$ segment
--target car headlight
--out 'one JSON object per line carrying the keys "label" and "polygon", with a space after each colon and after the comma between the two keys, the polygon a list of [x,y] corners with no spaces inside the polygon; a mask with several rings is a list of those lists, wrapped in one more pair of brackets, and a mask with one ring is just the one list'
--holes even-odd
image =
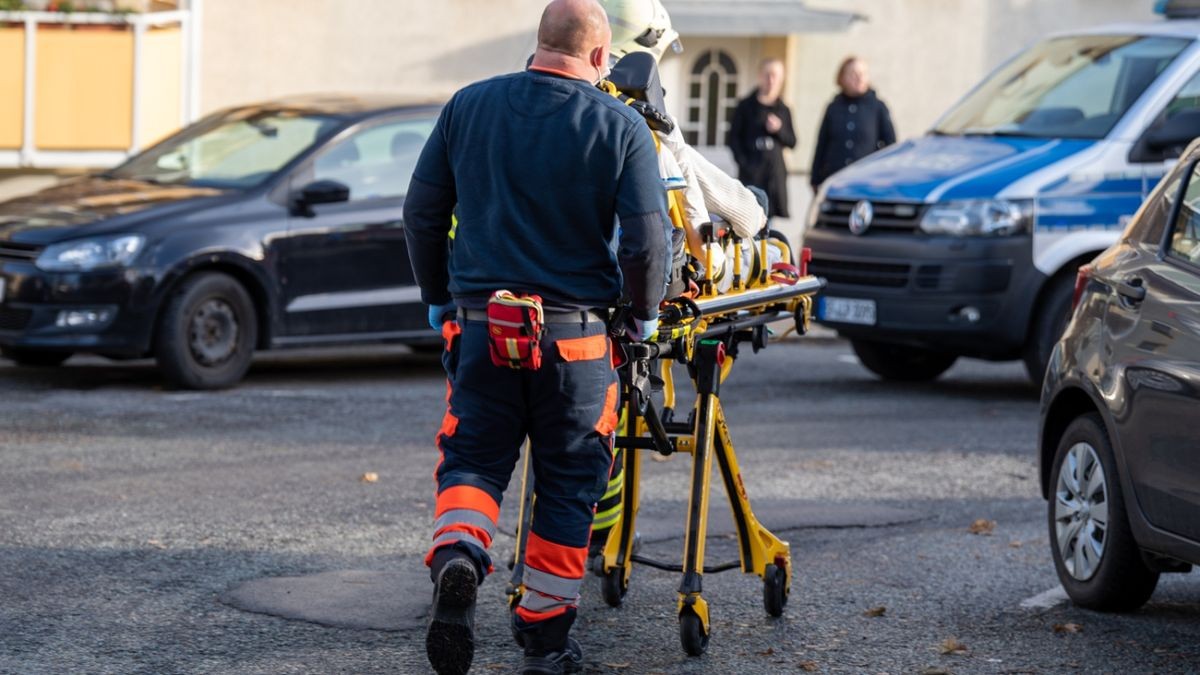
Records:
{"label": "car headlight", "polygon": [[931,206],[922,219],[920,226],[922,231],[932,234],[946,234],[956,236],[1007,236],[1029,231],[1033,216],[1033,205],[1031,200],[967,200],[941,203]]}
{"label": "car headlight", "polygon": [[90,270],[128,265],[144,247],[145,238],[139,235],[119,235],[75,240],[49,246],[41,253],[36,262],[37,267],[45,271],[58,272],[91,271]]}

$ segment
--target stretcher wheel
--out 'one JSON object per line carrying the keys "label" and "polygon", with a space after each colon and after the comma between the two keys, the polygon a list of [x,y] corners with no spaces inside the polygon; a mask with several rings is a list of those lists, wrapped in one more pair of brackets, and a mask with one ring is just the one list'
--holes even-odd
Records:
{"label": "stretcher wheel", "polygon": [[689,656],[700,656],[705,652],[709,642],[709,635],[705,632],[702,620],[691,610],[685,607],[680,614],[679,619],[681,646]]}
{"label": "stretcher wheel", "polygon": [[625,579],[624,570],[620,568],[615,568],[603,574],[601,582],[601,590],[604,601],[611,607],[620,607],[627,592],[628,588],[628,584]]}
{"label": "stretcher wheel", "polygon": [[768,564],[764,570],[763,579],[763,601],[765,610],[771,617],[778,617],[782,616],[788,597],[787,577],[788,573],[787,569],[773,564]]}

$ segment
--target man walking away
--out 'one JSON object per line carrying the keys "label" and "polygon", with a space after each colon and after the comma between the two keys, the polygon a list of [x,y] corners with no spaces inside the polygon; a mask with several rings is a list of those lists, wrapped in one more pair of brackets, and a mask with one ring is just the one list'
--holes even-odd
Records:
{"label": "man walking away", "polygon": [[739,102],[733,115],[727,141],[739,169],[738,179],[747,185],[759,187],[767,193],[769,200],[769,217],[789,217],[787,193],[787,170],[783,155],[783,148],[794,148],[797,142],[790,111],[780,98],[783,89],[785,73],[783,61],[773,57],[762,62],[759,69],[759,86],[751,95]]}
{"label": "man walking away", "polygon": [[[579,644],[569,636],[582,583],[593,511],[607,484],[619,396],[604,318],[626,288],[638,340],[652,336],[668,270],[670,225],[651,132],[636,112],[594,86],[608,63],[610,33],[604,10],[593,0],[553,0],[544,11],[538,31],[538,49],[527,71],[475,83],[456,93],[446,105],[416,167],[405,205],[406,234],[414,273],[434,326],[443,329],[449,406],[436,439],[442,458],[435,472],[437,491],[433,542],[426,560],[435,585],[433,611],[426,642],[429,661],[437,673],[465,673],[473,659],[476,587],[493,568],[489,553],[502,498],[526,437],[530,441],[536,500],[525,560],[524,595],[514,615],[515,635],[524,649],[524,673],[574,672],[583,660]],[[452,248],[446,244],[453,212],[459,219]]]}

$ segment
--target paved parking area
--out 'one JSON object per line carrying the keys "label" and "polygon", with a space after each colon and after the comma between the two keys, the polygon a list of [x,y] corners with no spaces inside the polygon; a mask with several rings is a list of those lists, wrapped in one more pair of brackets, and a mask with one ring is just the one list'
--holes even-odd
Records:
{"label": "paved parking area", "polygon": [[[151,366],[77,357],[56,370],[19,370],[0,361],[0,667],[2,673],[173,673],[426,672],[422,631],[337,628],[242,611],[222,602],[223,593],[249,580],[352,570],[411,574],[427,542],[432,503],[433,436],[440,421],[444,387],[437,358],[386,348],[264,355],[241,388],[221,393],[166,392]],[[1200,669],[1200,578],[1166,576],[1152,602],[1137,614],[1111,616],[1075,609],[1056,592],[1034,459],[1038,397],[1019,365],[962,362],[937,384],[903,387],[879,383],[863,371],[843,342],[787,340],[741,360],[722,393],[750,492],[768,525],[787,529],[798,574],[784,619],[764,616],[758,579],[729,572],[704,578],[715,626],[708,654],[690,659],[680,651],[674,609],[675,574],[638,567],[624,608],[603,606],[595,583],[587,584],[578,631],[590,673],[926,673],[1195,672]],[[665,559],[679,556],[688,459],[647,462],[644,514],[648,553]],[[519,661],[506,627],[500,574],[483,586],[476,672],[509,672]],[[717,536],[708,547],[713,561],[736,558],[732,539]],[[970,532],[977,518],[996,523],[988,534]],[[511,536],[501,535],[496,550],[511,551]]]}

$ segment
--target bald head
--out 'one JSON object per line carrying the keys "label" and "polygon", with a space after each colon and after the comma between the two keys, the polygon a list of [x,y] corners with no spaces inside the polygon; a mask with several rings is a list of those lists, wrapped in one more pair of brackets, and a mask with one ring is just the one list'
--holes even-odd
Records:
{"label": "bald head", "polygon": [[544,10],[538,29],[538,50],[581,59],[587,61],[595,49],[602,48],[607,53],[611,35],[606,13],[596,0],[552,0]]}

